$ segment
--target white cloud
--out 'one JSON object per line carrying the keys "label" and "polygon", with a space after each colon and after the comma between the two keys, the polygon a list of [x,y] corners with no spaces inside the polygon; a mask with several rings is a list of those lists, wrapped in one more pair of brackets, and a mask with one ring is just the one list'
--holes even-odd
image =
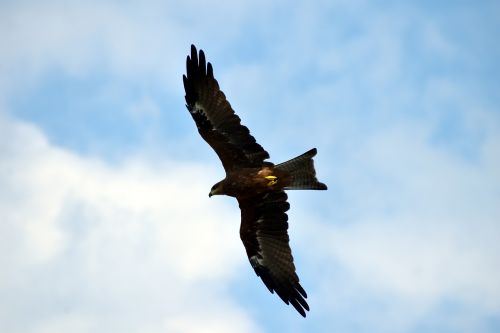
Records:
{"label": "white cloud", "polygon": [[206,194],[211,184],[212,172],[201,166],[169,162],[145,162],[138,159],[131,159],[119,165],[109,165],[98,160],[86,159],[51,145],[36,127],[2,117],[0,123],[2,136],[1,145],[0,203],[2,214],[0,263],[2,267],[0,286],[3,331],[15,332],[120,331],[139,331],[212,332],[255,331],[256,326],[228,295],[227,287],[242,265],[246,265],[244,251],[238,237],[238,211],[227,208],[222,201],[209,200]]}
{"label": "white cloud", "polygon": [[[25,90],[51,68],[78,77],[98,73],[150,84],[181,93],[180,77],[189,43],[194,42],[206,49],[227,94],[241,115],[247,109],[258,110],[241,118],[272,153],[284,145],[297,153],[319,143],[318,176],[331,186],[327,193],[302,195],[323,208],[315,217],[299,206],[308,200],[293,200],[291,237],[301,278],[310,295],[311,317],[326,312],[322,323],[329,327],[334,316],[348,309],[338,323],[352,322],[355,328],[366,324],[365,331],[411,331],[422,325],[432,325],[433,316],[446,301],[460,308],[455,316],[470,321],[471,332],[489,314],[498,319],[500,308],[498,237],[500,166],[498,120],[490,100],[480,95],[482,85],[466,80],[478,73],[473,65],[459,62],[469,51],[440,26],[448,21],[417,8],[364,7],[350,2],[336,4],[263,7],[261,3],[235,1],[166,3],[154,0],[141,5],[95,2],[71,4],[56,2],[40,4],[5,5],[0,12],[0,100],[10,96],[11,90]],[[0,275],[0,326],[1,331],[55,332],[60,331],[255,331],[255,325],[229,296],[225,287],[246,262],[237,234],[239,217],[233,201],[229,209],[219,200],[207,200],[206,193],[216,176],[198,165],[131,158],[116,166],[53,146],[35,126],[0,117],[0,263],[3,269]],[[466,133],[478,134],[478,159],[469,162],[445,147],[433,146],[430,139],[437,123],[444,120],[441,104],[456,109]],[[221,66],[225,55],[235,47],[231,38],[248,28],[251,38],[236,42],[267,48],[262,62]],[[473,74],[455,77],[444,71],[435,75],[421,56],[455,61]],[[144,97],[126,110],[137,120],[156,119],[158,107],[145,90]],[[326,197],[338,212],[328,213],[321,202]],[[302,85],[295,80],[312,74],[319,77]],[[467,135],[451,142],[460,146],[470,141]],[[300,142],[290,140],[292,132],[301,134]],[[454,319],[433,319],[451,326]],[[343,217],[332,222],[321,219],[325,216]],[[172,188],[185,191],[172,197]]]}
{"label": "white cloud", "polygon": [[[147,76],[164,84],[171,88],[178,83],[179,73],[183,63],[183,57],[175,55],[176,45],[183,45],[183,49],[187,49],[189,42],[185,35],[186,27],[181,24],[172,10],[159,2],[151,2],[147,5],[136,6],[130,5],[121,6],[110,2],[101,2],[71,3],[55,1],[43,3],[31,2],[14,5],[4,4],[0,16],[0,39],[4,51],[0,57],[3,67],[0,72],[4,79],[4,88],[10,90],[21,86],[24,90],[27,82],[35,82],[43,74],[51,70],[60,70],[66,75],[73,77],[85,77],[99,70],[122,79],[128,79]],[[161,16],[162,11],[167,16]]]}
{"label": "white cloud", "polygon": [[212,43],[229,40],[239,33],[239,27],[251,18],[251,9],[259,3],[240,1],[220,1],[207,3],[202,1],[168,2],[151,0],[135,4],[110,1],[90,1],[83,3],[70,3],[63,1],[53,1],[41,3],[28,1],[21,4],[2,4],[0,15],[0,41],[2,45],[0,76],[4,82],[0,81],[2,88],[12,90],[20,86],[24,89],[28,82],[35,82],[43,74],[51,70],[60,70],[66,75],[74,77],[85,77],[97,70],[121,79],[147,78],[148,82],[156,81],[167,89],[180,89],[179,80],[190,44],[208,40]]}
{"label": "white cloud", "polygon": [[[459,309],[452,318],[438,320],[443,327],[452,327],[459,321],[478,328],[486,317],[500,315],[500,268],[496,263],[500,260],[499,227],[500,205],[498,174],[500,164],[492,148],[500,145],[500,136],[490,131],[484,141],[478,161],[464,160],[428,142],[429,132],[415,124],[388,129],[364,142],[346,161],[338,161],[345,166],[359,165],[355,168],[337,168],[336,183],[331,186],[349,204],[341,208],[347,216],[348,223],[298,225],[298,235],[308,235],[299,240],[304,248],[312,245],[311,256],[324,254],[318,260],[321,264],[318,293],[310,298],[320,298],[324,311],[331,316],[351,307],[361,306],[370,313],[362,315],[367,326],[380,331],[411,331],[422,322],[429,322],[449,303]],[[308,215],[298,219],[313,221],[318,220]],[[380,305],[375,308],[365,309],[369,302]],[[317,241],[317,234],[325,235],[321,242]],[[325,271],[324,265],[327,261],[332,266]],[[364,301],[358,299],[362,293]]]}

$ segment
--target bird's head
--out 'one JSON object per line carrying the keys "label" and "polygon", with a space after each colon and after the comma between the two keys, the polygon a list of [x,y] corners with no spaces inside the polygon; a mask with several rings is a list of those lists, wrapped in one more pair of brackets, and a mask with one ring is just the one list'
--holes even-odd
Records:
{"label": "bird's head", "polygon": [[209,196],[210,197],[214,195],[222,195],[224,194],[223,185],[223,181],[221,181],[213,185],[210,191]]}

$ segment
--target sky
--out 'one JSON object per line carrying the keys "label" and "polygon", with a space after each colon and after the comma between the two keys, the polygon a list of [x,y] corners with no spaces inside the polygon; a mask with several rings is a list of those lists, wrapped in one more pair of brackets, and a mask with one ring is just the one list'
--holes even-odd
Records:
{"label": "sky", "polygon": [[[35,1],[1,1],[0,5],[0,331],[5,333],[112,332],[407,332],[500,332],[500,105],[500,4],[496,1],[261,1]],[[239,237],[239,208],[233,197],[207,197],[212,185],[224,177],[222,166],[211,148],[200,138],[185,106],[182,78],[191,43],[204,50],[223,91],[244,123],[277,163],[317,147],[315,162],[318,178],[329,186],[328,191],[289,191],[289,236],[297,270],[311,309],[305,319],[267,290],[250,266]]]}

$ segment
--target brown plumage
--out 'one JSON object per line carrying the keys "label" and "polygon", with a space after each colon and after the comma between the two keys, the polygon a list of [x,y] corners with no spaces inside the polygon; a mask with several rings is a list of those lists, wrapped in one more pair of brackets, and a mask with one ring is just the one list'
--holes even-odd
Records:
{"label": "brown plumage", "polygon": [[326,190],[327,186],[316,179],[313,158],[317,152],[315,148],[289,161],[275,165],[267,160],[269,155],[242,124],[240,119],[234,112],[214,77],[212,65],[206,62],[203,50],[198,53],[194,45],[191,45],[191,55],[187,57],[187,74],[183,76],[186,105],[196,124],[200,135],[214,150],[219,157],[226,172],[225,179],[215,184],[208,195],[227,195],[235,197],[238,201],[241,212],[240,236],[246,250],[250,263],[257,274],[272,293],[276,292],[286,304],[291,304],[304,318],[309,307],[306,301],[307,294],[300,284],[295,270],[287,233],[288,225],[286,211],[290,208],[285,190],[300,189]]}

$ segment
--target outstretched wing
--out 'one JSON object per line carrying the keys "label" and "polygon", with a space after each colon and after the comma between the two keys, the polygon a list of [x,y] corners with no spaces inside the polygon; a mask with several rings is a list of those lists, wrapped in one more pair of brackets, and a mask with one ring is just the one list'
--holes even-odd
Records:
{"label": "outstretched wing", "polygon": [[265,159],[269,158],[269,154],[258,144],[247,128],[241,124],[241,120],[234,112],[214,77],[211,63],[206,64],[204,52],[200,50],[199,57],[195,46],[191,44],[191,55],[186,58],[187,75],[183,76],[185,92],[186,105],[196,124],[199,132],[203,138],[215,151],[219,157],[226,171],[243,167],[259,167]]}
{"label": "outstretched wing", "polygon": [[287,201],[287,196],[284,191],[267,193],[248,198],[238,198],[239,205],[241,210],[241,219],[240,236],[244,245],[251,264],[256,273],[272,293],[276,291],[279,297],[287,304],[291,303],[300,314],[305,317],[305,310],[309,311],[309,307],[305,299],[307,294],[300,284],[295,269],[289,243],[287,216],[286,212],[290,207]]}

